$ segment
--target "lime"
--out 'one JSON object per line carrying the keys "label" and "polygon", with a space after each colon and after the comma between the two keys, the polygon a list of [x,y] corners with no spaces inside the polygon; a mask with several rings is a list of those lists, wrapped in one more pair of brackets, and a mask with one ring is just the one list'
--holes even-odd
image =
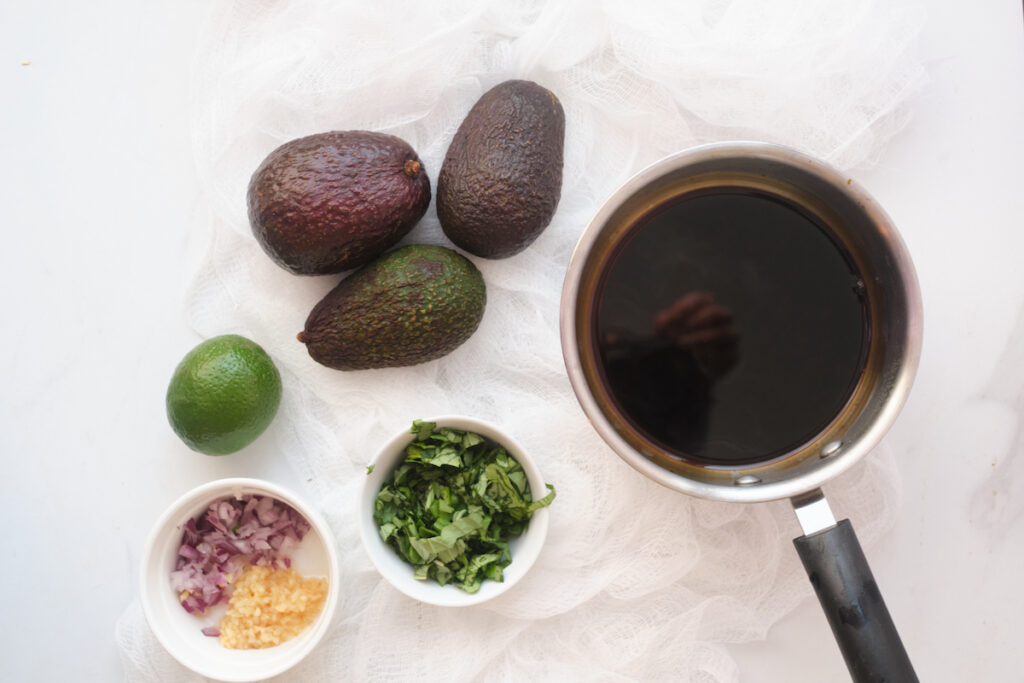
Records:
{"label": "lime", "polygon": [[271,358],[257,343],[238,335],[222,335],[202,342],[188,353],[177,367],[169,385],[166,398],[167,415],[173,430],[191,449],[209,455],[223,455],[238,451],[252,442],[267,428],[277,412],[282,390],[280,375]]}

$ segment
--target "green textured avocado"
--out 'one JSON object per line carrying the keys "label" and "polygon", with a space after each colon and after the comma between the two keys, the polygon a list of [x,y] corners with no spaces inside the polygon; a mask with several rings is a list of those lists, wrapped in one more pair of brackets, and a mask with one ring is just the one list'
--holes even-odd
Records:
{"label": "green textured avocado", "polygon": [[437,246],[409,245],[386,254],[345,278],[314,307],[297,339],[306,345],[310,356],[321,365],[340,370],[352,370],[415,365],[442,357],[466,341],[480,325],[486,302],[485,286],[481,273],[468,259],[452,250]]}
{"label": "green textured avocado", "polygon": [[267,254],[282,267],[296,274],[325,274],[336,273],[363,265],[394,245],[411,230],[427,209],[431,196],[429,179],[415,151],[404,141],[394,136],[368,131],[335,131],[308,136],[285,143],[270,154],[252,176],[248,189],[248,214],[253,233]]}
{"label": "green textured avocado", "polygon": [[445,233],[456,245],[477,256],[488,258],[504,258],[520,252],[532,243],[552,221],[561,193],[565,123],[563,108],[553,93],[531,81],[513,80],[501,83],[484,94],[473,107],[457,131],[449,147],[438,178],[437,195],[437,214]]}

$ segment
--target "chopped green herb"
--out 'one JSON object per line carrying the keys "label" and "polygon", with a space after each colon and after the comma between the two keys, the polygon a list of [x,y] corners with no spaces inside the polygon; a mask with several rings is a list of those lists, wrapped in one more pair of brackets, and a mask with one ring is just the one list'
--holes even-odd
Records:
{"label": "chopped green herb", "polygon": [[366,474],[368,475],[372,473],[376,465],[372,464],[366,467]]}
{"label": "chopped green herb", "polygon": [[405,449],[406,458],[381,488],[374,505],[374,516],[381,538],[395,549],[402,558],[414,566],[414,578],[435,580],[442,585],[452,583],[468,593],[477,593],[484,579],[502,582],[504,569],[512,562],[508,541],[524,532],[534,511],[551,504],[556,496],[554,486],[546,485],[550,493],[539,500],[532,500],[529,484],[521,465],[500,445],[476,434],[417,420],[410,429],[415,439]]}

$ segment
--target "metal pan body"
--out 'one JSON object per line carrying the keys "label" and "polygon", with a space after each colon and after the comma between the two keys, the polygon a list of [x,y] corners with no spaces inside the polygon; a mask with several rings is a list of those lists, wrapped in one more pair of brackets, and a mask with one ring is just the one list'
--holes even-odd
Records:
{"label": "metal pan body", "polygon": [[[568,375],[582,408],[600,435],[627,463],[651,479],[680,492],[716,500],[750,502],[789,498],[811,491],[851,467],[877,444],[896,418],[910,390],[920,356],[922,321],[920,293],[914,269],[902,239],[887,215],[868,193],[825,163],[789,148],[758,142],[728,142],[697,147],[659,161],[630,179],[601,206],[583,233],[568,265],[561,301],[561,339]],[[594,340],[594,302],[604,273],[619,244],[642,216],[680,195],[720,187],[735,187],[774,194],[814,215],[850,256],[863,276],[871,323],[864,368],[846,404],[825,428],[798,447],[765,461],[732,466],[711,466],[673,456],[636,429],[617,407],[600,377],[600,363]]]}

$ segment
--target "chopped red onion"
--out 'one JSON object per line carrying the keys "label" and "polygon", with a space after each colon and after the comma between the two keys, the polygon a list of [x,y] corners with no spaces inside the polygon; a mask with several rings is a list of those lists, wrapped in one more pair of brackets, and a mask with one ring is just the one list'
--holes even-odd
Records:
{"label": "chopped red onion", "polygon": [[219,627],[211,626],[209,627],[205,627],[201,630],[204,635],[212,637],[220,637],[220,631]]}
{"label": "chopped red onion", "polygon": [[[188,613],[204,613],[210,606],[228,602],[230,586],[247,564],[288,568],[292,563],[286,553],[293,549],[310,529],[309,522],[290,506],[268,496],[245,495],[238,498],[213,501],[204,515],[185,523],[175,567],[170,576],[173,589],[178,593],[181,604]],[[205,635],[220,635],[214,626],[203,629]]]}

